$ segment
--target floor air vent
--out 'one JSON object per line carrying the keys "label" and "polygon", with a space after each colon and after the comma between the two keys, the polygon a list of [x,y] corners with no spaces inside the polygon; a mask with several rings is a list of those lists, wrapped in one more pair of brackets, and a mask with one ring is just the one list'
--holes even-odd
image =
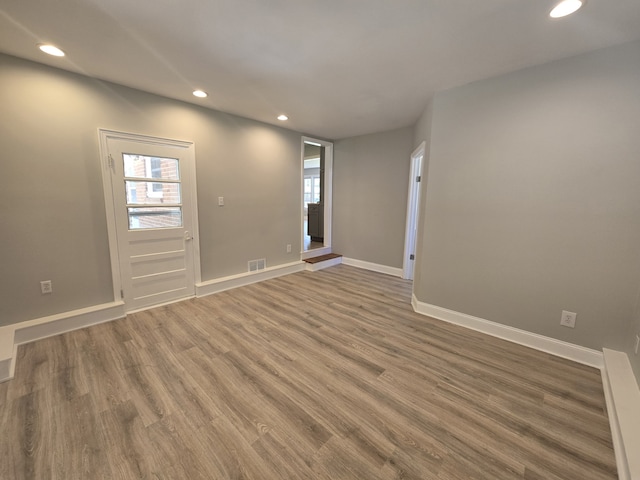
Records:
{"label": "floor air vent", "polygon": [[253,272],[261,270],[264,270],[266,267],[266,259],[259,259],[255,260],[250,260],[248,263],[248,270],[249,272]]}

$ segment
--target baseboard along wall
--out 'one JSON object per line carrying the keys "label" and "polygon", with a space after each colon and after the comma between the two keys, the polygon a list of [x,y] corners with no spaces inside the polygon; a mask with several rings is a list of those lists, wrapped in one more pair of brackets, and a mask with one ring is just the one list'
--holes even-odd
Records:
{"label": "baseboard along wall", "polygon": [[602,378],[617,464],[619,480],[640,480],[640,391],[630,363],[627,354],[609,349],[603,349],[604,363]]}
{"label": "baseboard along wall", "polygon": [[125,317],[124,301],[118,301],[75,310],[23,322],[0,328],[0,382],[12,379],[15,371],[15,359],[18,346],[24,344],[60,334]]}
{"label": "baseboard along wall", "polygon": [[244,286],[301,271],[305,269],[305,262],[300,261],[290,263],[266,268],[262,270],[251,272],[247,272],[198,283],[196,285],[196,297],[201,297]]}
{"label": "baseboard along wall", "polygon": [[0,382],[13,378],[15,366],[14,360],[16,348],[14,342],[14,330],[10,325],[5,327],[0,327]]}
{"label": "baseboard along wall", "polygon": [[394,276],[402,278],[403,272],[402,268],[397,268],[365,261],[346,257],[343,257],[342,262],[343,264],[376,272]]}
{"label": "baseboard along wall", "polygon": [[450,323],[458,325],[518,344],[597,368],[602,369],[604,364],[602,352],[512,327],[477,317],[422,302],[412,295],[412,308],[418,313]]}
{"label": "baseboard along wall", "polygon": [[640,480],[640,441],[640,391],[626,353],[605,349],[601,352],[515,328],[487,320],[418,301],[414,294],[412,298],[413,309],[418,313],[480,332],[596,368],[601,370],[603,384],[619,478],[621,480]]}

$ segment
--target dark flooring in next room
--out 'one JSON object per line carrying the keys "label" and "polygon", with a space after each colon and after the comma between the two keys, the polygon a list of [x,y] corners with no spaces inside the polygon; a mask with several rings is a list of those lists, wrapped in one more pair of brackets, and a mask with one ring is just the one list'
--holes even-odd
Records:
{"label": "dark flooring in next room", "polygon": [[616,470],[599,371],[414,313],[410,305],[411,282],[343,265],[316,272],[302,272],[214,295],[137,313],[120,320],[19,347],[15,379],[0,385],[0,479],[253,479],[258,480],[303,479],[476,479],[577,480],[616,479]]}

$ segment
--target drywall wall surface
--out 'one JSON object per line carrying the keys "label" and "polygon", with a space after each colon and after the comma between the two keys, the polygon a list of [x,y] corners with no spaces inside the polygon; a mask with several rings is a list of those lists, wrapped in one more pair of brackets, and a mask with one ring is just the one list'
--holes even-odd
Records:
{"label": "drywall wall surface", "polygon": [[[415,149],[424,141],[428,148],[430,144],[432,126],[433,104],[433,98],[427,102],[424,110],[414,126],[414,136],[413,145]],[[427,154],[429,149],[427,148]]]}
{"label": "drywall wall surface", "polygon": [[[78,75],[5,55],[0,55],[0,136],[2,173],[0,177],[0,256],[0,326],[113,301],[113,296],[98,137],[101,128],[195,142],[202,280],[209,280],[247,271],[247,260],[265,258],[269,267],[298,260],[297,253],[286,254],[286,245],[291,243],[293,252],[300,252],[300,134],[280,128]],[[40,295],[40,280],[53,280],[53,295]],[[225,196],[225,207],[217,207],[218,196]]]}
{"label": "drywall wall surface", "polygon": [[334,143],[333,215],[333,251],[354,259],[397,268],[402,268],[409,175],[413,136],[412,127],[340,140]]}
{"label": "drywall wall surface", "polygon": [[[301,187],[300,171],[301,165],[300,134],[232,116],[216,117],[215,133],[207,139],[196,140],[196,154],[198,182],[198,199],[202,272],[203,280],[209,280],[247,271],[247,261],[266,257],[268,267],[299,260],[301,222],[300,217]],[[217,205],[219,195],[224,197],[224,208]],[[286,253],[286,244],[292,244],[292,253]]]}
{"label": "drywall wall surface", "polygon": [[[627,338],[640,282],[640,137],[637,132],[640,115],[640,42],[633,42],[486,80],[437,94],[433,107],[431,146],[422,240],[419,248],[421,275],[413,290],[420,301],[591,348],[628,349]],[[559,325],[562,310],[578,313],[574,330]]]}
{"label": "drywall wall surface", "polygon": [[[0,326],[34,318],[112,301],[113,295],[101,171],[97,151],[97,111],[90,85],[78,76],[73,77],[35,64],[0,55],[0,136],[2,173],[0,177],[0,254],[2,258],[0,273]],[[40,284],[41,280],[52,280],[52,295],[41,295]],[[83,102],[92,110],[84,109]]]}

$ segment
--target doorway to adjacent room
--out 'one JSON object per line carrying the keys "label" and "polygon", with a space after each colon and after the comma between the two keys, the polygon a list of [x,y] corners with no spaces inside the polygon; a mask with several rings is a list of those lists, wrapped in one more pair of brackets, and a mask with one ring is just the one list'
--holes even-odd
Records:
{"label": "doorway to adjacent room", "polygon": [[331,252],[331,226],[333,143],[307,137],[303,137],[302,143],[302,243],[303,249],[301,253],[301,259],[309,258]]}

